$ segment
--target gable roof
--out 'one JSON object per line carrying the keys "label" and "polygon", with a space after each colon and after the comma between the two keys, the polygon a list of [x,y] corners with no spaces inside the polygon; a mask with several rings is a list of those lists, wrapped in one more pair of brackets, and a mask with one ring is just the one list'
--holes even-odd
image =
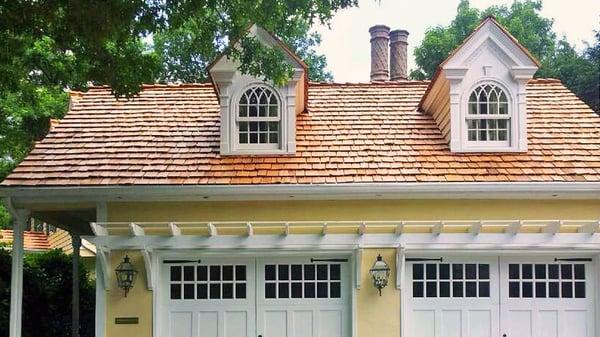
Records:
{"label": "gable roof", "polygon": [[140,95],[130,101],[115,99],[107,87],[95,87],[84,93],[75,93],[70,111],[45,139],[37,143],[27,158],[2,182],[3,186],[76,186],[314,184],[414,182],[600,182],[600,117],[596,114],[557,80],[539,79],[530,81],[527,88],[528,120],[528,151],[524,153],[452,153],[431,115],[419,112],[417,106],[429,83],[424,81],[413,81],[360,84],[333,84],[311,83],[309,87],[309,111],[297,117],[297,151],[294,155],[276,156],[220,156],[219,151],[219,106],[211,84],[165,85],[145,85]]}
{"label": "gable roof", "polygon": [[495,17],[490,15],[483,19],[480,23],[467,38],[464,39],[462,43],[451,52],[438,66],[426,91],[419,102],[419,109],[421,109],[428,94],[436,83],[444,66],[465,46],[470,42],[470,40],[480,32],[482,28],[488,24],[493,24],[521,50],[526,56],[528,58],[539,68],[541,64],[537,58],[531,54],[531,52],[526,48],[504,27],[495,19]]}

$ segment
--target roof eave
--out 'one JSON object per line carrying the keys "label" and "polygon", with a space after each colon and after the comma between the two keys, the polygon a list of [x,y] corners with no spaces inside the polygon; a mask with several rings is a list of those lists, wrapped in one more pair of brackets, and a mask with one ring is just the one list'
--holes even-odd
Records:
{"label": "roof eave", "polygon": [[600,182],[511,182],[465,183],[360,183],[336,184],[218,185],[187,186],[183,185],[94,186],[54,187],[0,187],[0,197],[10,198],[17,204],[71,202],[81,202],[168,201],[244,200],[316,200],[381,199],[513,199],[600,199]]}

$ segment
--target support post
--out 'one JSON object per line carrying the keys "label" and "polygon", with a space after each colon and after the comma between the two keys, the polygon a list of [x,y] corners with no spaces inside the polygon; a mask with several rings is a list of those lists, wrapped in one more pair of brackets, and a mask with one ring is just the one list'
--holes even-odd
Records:
{"label": "support post", "polygon": [[29,210],[17,210],[12,207],[11,199],[7,199],[6,205],[13,218],[13,233],[12,254],[11,277],[11,295],[10,310],[9,337],[21,337],[22,333],[22,313],[23,291],[23,271],[24,249],[24,230],[27,225],[30,214]]}
{"label": "support post", "polygon": [[79,265],[81,242],[81,237],[77,234],[72,233],[71,236],[73,250],[72,257],[72,325],[72,337],[79,337],[80,327],[80,298],[79,269]]}

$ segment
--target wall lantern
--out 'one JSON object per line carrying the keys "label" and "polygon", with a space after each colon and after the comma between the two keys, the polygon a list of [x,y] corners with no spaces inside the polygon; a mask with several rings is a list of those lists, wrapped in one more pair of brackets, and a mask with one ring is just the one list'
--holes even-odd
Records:
{"label": "wall lantern", "polygon": [[124,290],[125,297],[127,297],[129,290],[133,288],[136,278],[138,272],[134,268],[130,261],[130,258],[126,255],[123,261],[118,266],[115,271],[116,273],[118,287]]}
{"label": "wall lantern", "polygon": [[376,260],[369,272],[372,277],[373,281],[374,287],[378,289],[380,297],[381,295],[381,290],[387,286],[390,273],[390,269],[386,262],[383,259],[381,255],[378,255]]}

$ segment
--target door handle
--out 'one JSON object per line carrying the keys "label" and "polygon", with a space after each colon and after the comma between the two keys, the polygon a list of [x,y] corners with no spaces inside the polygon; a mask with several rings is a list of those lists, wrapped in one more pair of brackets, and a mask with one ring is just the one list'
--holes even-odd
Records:
{"label": "door handle", "polygon": [[[507,337],[507,335],[505,334],[503,334],[502,337]],[[260,336],[259,335],[259,337],[260,337]]]}

